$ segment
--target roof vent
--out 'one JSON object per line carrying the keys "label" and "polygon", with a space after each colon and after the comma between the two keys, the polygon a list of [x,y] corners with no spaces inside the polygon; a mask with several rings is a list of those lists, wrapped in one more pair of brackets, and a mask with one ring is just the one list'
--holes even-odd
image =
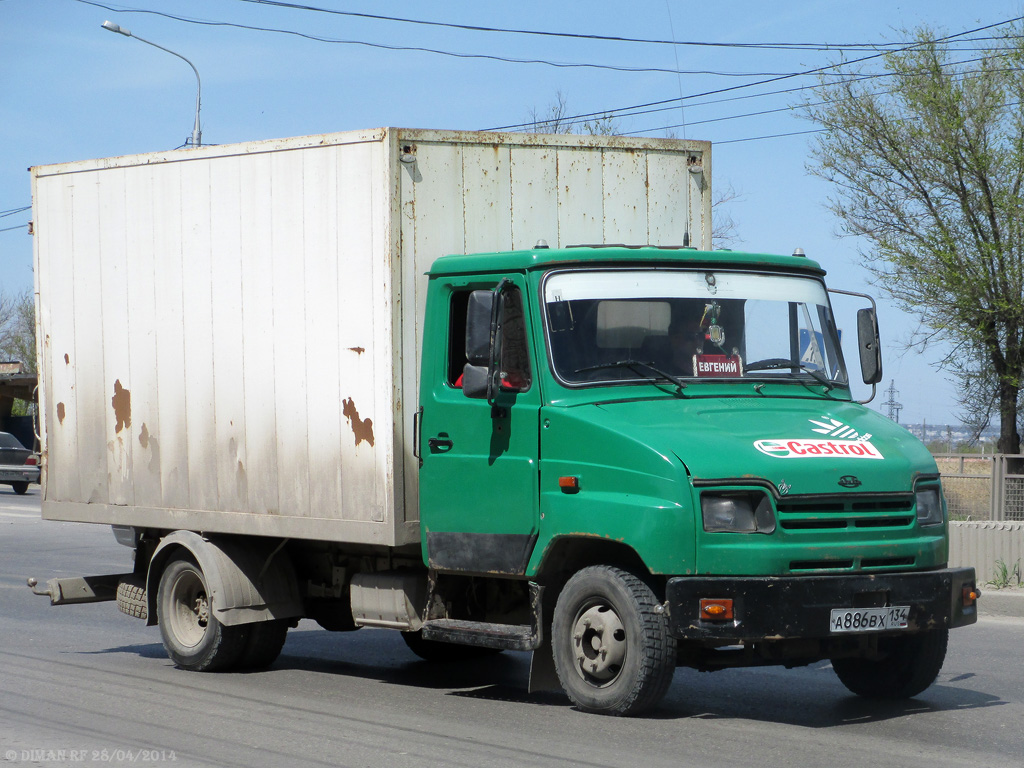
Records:
{"label": "roof vent", "polygon": [[534,247],[536,249],[549,249],[549,246],[546,240],[542,239],[539,239]]}
{"label": "roof vent", "polygon": [[798,247],[794,251],[792,255],[795,257],[806,257],[806,255],[803,249]]}

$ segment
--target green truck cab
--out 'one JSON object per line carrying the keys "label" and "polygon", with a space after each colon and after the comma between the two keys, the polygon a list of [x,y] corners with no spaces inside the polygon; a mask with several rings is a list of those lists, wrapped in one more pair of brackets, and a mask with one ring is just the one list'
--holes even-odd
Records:
{"label": "green truck cab", "polygon": [[[664,695],[677,664],[704,670],[764,664],[802,665],[829,658],[842,683],[859,695],[886,698],[914,697],[934,681],[943,663],[949,629],[977,621],[974,569],[949,569],[946,507],[936,463],[910,433],[854,400],[822,268],[805,257],[656,248],[584,247],[445,257],[431,267],[423,339],[419,426],[422,560],[439,595],[445,578],[507,584],[507,600],[520,584],[518,604],[533,606],[534,686],[544,685],[549,652],[561,686],[578,706],[589,711],[628,715],[649,708]],[[874,310],[864,309],[857,316],[864,382],[874,384],[881,375]],[[425,638],[478,644],[436,604],[422,631]]]}

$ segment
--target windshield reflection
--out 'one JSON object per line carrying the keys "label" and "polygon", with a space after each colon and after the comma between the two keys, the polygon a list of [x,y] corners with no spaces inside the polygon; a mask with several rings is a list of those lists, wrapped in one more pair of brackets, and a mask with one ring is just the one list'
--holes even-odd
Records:
{"label": "windshield reflection", "polygon": [[839,339],[823,283],[813,279],[780,274],[671,270],[558,271],[547,276],[542,288],[550,355],[557,378],[569,385],[619,383],[644,379],[693,380],[710,379],[807,380],[832,386],[846,384],[848,380],[839,345]]}

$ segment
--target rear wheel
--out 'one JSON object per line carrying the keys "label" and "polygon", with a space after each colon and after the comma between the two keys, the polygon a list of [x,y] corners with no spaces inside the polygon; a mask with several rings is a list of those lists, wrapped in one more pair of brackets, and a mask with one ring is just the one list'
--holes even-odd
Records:
{"label": "rear wheel", "polygon": [[630,572],[608,566],[594,566],[583,569],[569,579],[557,600],[552,627],[552,644],[555,666],[563,688],[573,702],[583,711],[614,715],[634,715],[654,707],[666,693],[674,673],[676,657],[676,640],[669,633],[665,616],[657,611],[658,601],[649,585]]}
{"label": "rear wheel", "polygon": [[146,620],[148,616],[148,606],[145,579],[139,576],[132,575],[124,577],[119,581],[116,591],[116,602],[118,609],[127,615]]}
{"label": "rear wheel", "polygon": [[232,667],[242,656],[249,634],[247,625],[227,626],[220,623],[214,614],[205,577],[199,565],[188,556],[171,561],[161,576],[157,597],[158,620],[164,645],[170,659],[180,668],[195,671],[215,671]]}
{"label": "rear wheel", "polygon": [[27,493],[29,485],[28,481],[12,482],[11,486],[14,492],[19,495],[23,495]]}
{"label": "rear wheel", "polygon": [[879,653],[885,655],[880,659],[840,658],[832,660],[833,669],[842,683],[852,692],[862,697],[880,699],[903,699],[918,695],[934,682],[942,667],[948,646],[948,628],[942,628],[907,636],[879,638]]}

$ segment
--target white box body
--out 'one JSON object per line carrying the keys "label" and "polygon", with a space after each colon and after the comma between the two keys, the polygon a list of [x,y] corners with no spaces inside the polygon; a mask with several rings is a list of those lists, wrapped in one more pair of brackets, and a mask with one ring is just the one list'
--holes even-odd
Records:
{"label": "white box body", "polygon": [[390,128],[40,166],[32,169],[41,411],[44,462],[43,517],[51,519],[397,546],[420,540],[413,439],[427,270],[443,254],[529,249],[541,238],[552,247],[589,243],[681,245],[686,231],[695,247],[711,248],[710,144],[698,141],[471,133]]}

